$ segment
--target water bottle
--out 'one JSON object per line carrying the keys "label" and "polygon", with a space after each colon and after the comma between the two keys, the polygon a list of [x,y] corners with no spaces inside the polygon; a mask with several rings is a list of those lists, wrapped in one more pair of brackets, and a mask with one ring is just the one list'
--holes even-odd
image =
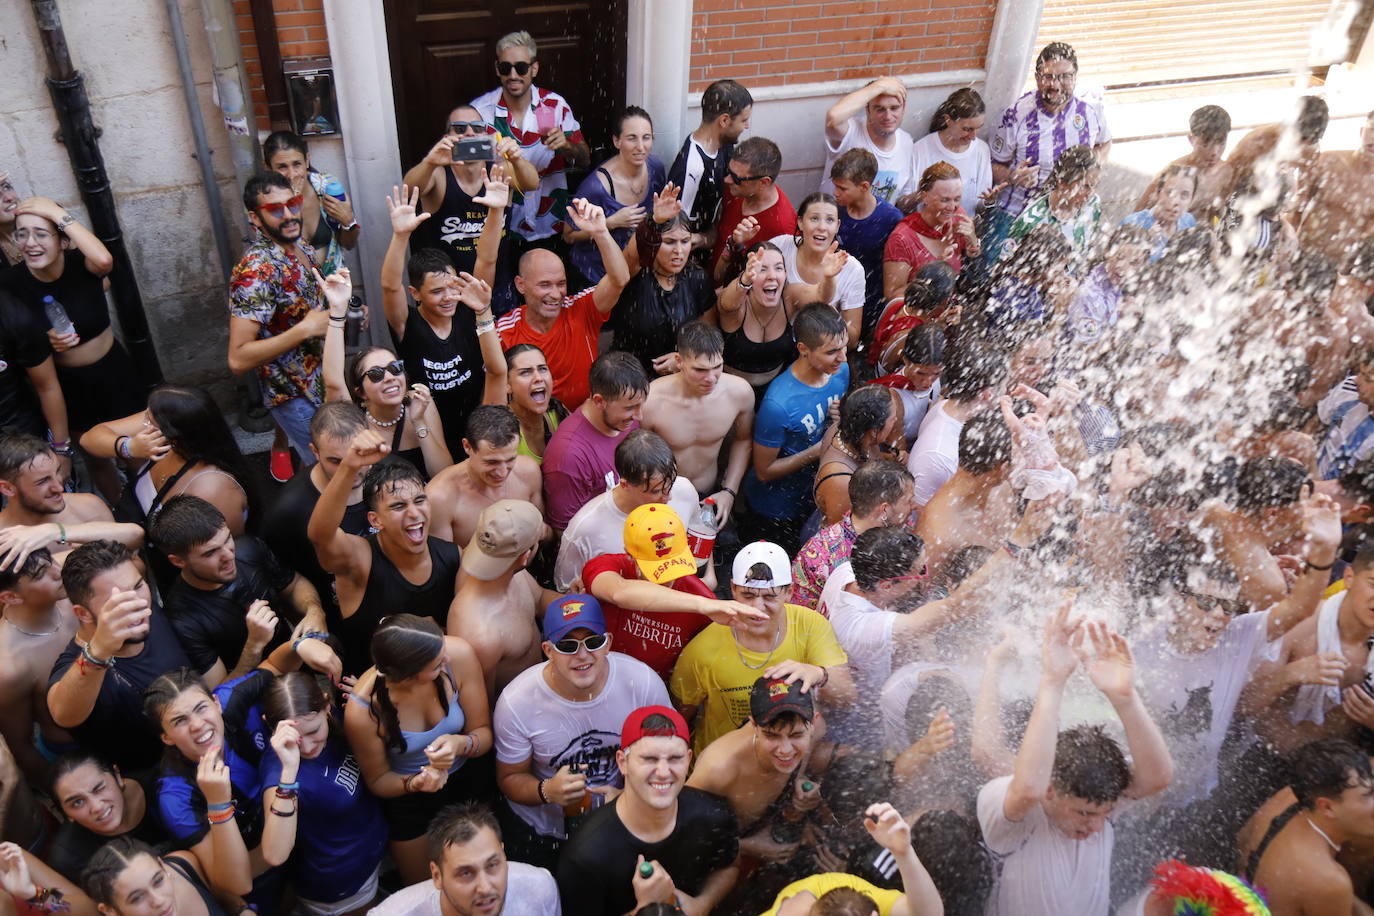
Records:
{"label": "water bottle", "polygon": [[699,504],[687,528],[689,548],[697,562],[698,570],[702,570],[710,560],[719,526],[717,509],[713,499],[708,497]]}
{"label": "water bottle", "polygon": [[75,329],[73,323],[62,305],[51,295],[43,297],[44,311],[52,329],[60,335],[75,334]]}
{"label": "water bottle", "polygon": [[343,184],[331,175],[328,178],[325,184],[324,190],[326,194],[341,202],[346,201],[346,194]]}
{"label": "water bottle", "polygon": [[[809,813],[798,808],[794,796],[781,813],[781,817],[772,824],[770,830],[770,835],[774,842],[784,845],[789,845],[800,842]],[[801,785],[802,792],[811,792],[814,788],[814,783],[805,780]]]}
{"label": "water bottle", "polygon": [[356,296],[350,298],[346,319],[346,323],[344,329],[346,346],[350,348],[358,347],[360,341],[364,314],[364,310],[360,297]]}

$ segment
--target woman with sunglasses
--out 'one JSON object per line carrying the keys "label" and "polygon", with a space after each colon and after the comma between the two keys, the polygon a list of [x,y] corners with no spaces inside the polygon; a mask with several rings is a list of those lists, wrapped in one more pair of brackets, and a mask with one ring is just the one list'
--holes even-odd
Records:
{"label": "woman with sunglasses", "polygon": [[322,368],[327,401],[351,401],[366,412],[369,428],[390,438],[390,454],[411,462],[428,480],[454,462],[445,441],[442,421],[427,387],[417,383],[408,388],[405,364],[392,350],[382,347],[366,347],[345,359],[344,325],[352,287],[348,269],[344,268],[326,278],[316,276],[329,304],[330,320],[325,339]]}
{"label": "woman with sunglasses", "polygon": [[369,790],[382,801],[383,813],[390,827],[391,851],[405,884],[413,884],[429,876],[426,830],[433,814],[445,805],[494,793],[486,770],[469,764],[469,759],[487,754],[494,744],[483,670],[472,647],[459,637],[447,637],[434,621],[406,613],[383,618],[370,639],[373,664],[357,681],[344,713],[345,733]]}
{"label": "woman with sunglasses", "polygon": [[803,544],[815,530],[840,522],[850,511],[849,482],[859,465],[876,458],[890,458],[904,462],[903,406],[895,392],[883,386],[869,385],[850,391],[840,404],[838,426],[820,458],[815,479],[814,492],[819,518],[818,527],[804,526]]}
{"label": "woman with sunglasses", "polygon": [[264,162],[267,168],[284,176],[291,183],[293,194],[301,197],[302,236],[313,250],[315,264],[326,277],[343,266],[343,249],[351,250],[356,247],[360,229],[343,185],[333,176],[316,170],[310,163],[308,144],[303,138],[289,131],[278,131],[269,135],[263,145]]}

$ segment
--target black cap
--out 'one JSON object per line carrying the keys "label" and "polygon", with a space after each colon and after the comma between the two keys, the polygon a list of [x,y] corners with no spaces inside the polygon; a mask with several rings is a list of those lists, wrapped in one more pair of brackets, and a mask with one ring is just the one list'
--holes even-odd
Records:
{"label": "black cap", "polygon": [[750,693],[750,714],[756,725],[767,726],[784,713],[794,713],[809,723],[814,719],[814,706],[811,694],[802,692],[800,682],[788,682],[784,679],[759,677],[755,682]]}

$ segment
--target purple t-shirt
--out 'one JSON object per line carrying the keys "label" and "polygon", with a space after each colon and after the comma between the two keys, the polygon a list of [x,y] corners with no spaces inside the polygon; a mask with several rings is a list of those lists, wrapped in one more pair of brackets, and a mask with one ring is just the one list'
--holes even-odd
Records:
{"label": "purple t-shirt", "polygon": [[614,457],[615,449],[628,433],[640,426],[636,420],[624,431],[608,437],[589,422],[581,410],[575,410],[561,423],[547,444],[542,465],[546,517],[549,524],[558,531],[564,530],[573,516],[585,503],[615,484]]}

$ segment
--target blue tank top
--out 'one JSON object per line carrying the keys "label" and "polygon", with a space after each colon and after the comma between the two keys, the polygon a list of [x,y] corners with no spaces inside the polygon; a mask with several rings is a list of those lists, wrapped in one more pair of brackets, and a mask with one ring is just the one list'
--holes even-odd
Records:
{"label": "blue tank top", "polygon": [[[393,772],[404,775],[416,774],[429,762],[424,749],[442,735],[462,733],[465,720],[451,668],[446,665],[443,673],[452,690],[445,716],[430,729],[420,732],[401,730],[405,750],[397,752],[391,745],[387,744],[387,756]],[[355,694],[349,699],[371,709],[371,702]],[[449,772],[455,772],[467,759],[459,755]]]}

